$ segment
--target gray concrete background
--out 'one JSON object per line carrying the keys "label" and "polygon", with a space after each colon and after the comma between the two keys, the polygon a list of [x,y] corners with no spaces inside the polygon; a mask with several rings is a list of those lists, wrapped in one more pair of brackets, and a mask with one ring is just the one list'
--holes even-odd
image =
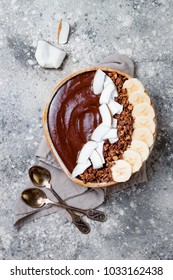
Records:
{"label": "gray concrete background", "polygon": [[[0,195],[1,199],[0,222],[0,259],[173,259],[173,176],[172,172],[173,150],[172,146],[173,124],[173,86],[172,82],[173,72],[172,52],[173,48],[173,9],[172,0],[136,1],[125,0],[91,1],[67,0],[49,1],[29,0],[31,1],[0,0],[0,92],[1,114],[1,135],[0,148],[1,162],[0,166],[1,176]],[[158,116],[159,132],[155,148],[149,161],[147,170],[149,179],[148,183],[132,187],[108,198],[105,205],[100,208],[108,213],[108,221],[104,224],[90,223],[92,230],[90,234],[86,236],[82,235],[69,223],[63,225],[57,213],[40,219],[24,226],[19,232],[13,228],[14,212],[15,201],[24,187],[27,177],[27,170],[34,162],[34,155],[43,135],[41,124],[42,112],[48,95],[57,83],[68,74],[82,68],[94,65],[107,55],[114,53],[116,49],[120,52],[129,55],[135,62],[137,76],[144,84],[150,93],[155,104]],[[56,37],[57,23],[62,18],[66,20],[71,24],[71,33],[68,44],[62,48],[69,54],[60,70],[46,70],[39,67],[36,62],[34,56],[37,40],[41,38],[49,41],[57,46]]]}

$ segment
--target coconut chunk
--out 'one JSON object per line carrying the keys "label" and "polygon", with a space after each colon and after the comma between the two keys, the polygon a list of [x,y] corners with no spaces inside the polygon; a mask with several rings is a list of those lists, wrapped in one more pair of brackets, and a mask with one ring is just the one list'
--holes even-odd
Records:
{"label": "coconut chunk", "polygon": [[105,161],[103,153],[103,149],[104,141],[99,142],[97,144],[98,146],[96,150],[101,158],[102,160],[103,165],[105,162]]}
{"label": "coconut chunk", "polygon": [[115,128],[117,127],[117,119],[113,118],[112,121],[112,126],[110,127]]}
{"label": "coconut chunk", "polygon": [[106,75],[105,81],[104,84],[104,89],[108,84],[112,84],[113,92],[112,90],[111,98],[113,99],[118,96],[118,92],[116,86],[110,77]]}
{"label": "coconut chunk", "polygon": [[112,80],[109,76],[106,75],[104,83],[104,87],[106,87],[110,82],[111,84]]}
{"label": "coconut chunk", "polygon": [[113,139],[118,137],[117,134],[117,129],[115,128],[110,128],[108,132],[104,135],[103,140],[109,139]]}
{"label": "coconut chunk", "polygon": [[113,99],[116,97],[118,97],[118,92],[116,86],[111,95],[112,100]]}
{"label": "coconut chunk", "polygon": [[102,70],[98,69],[95,74],[93,82],[93,90],[94,94],[98,95],[99,94],[102,92],[104,84],[105,77],[106,75]]}
{"label": "coconut chunk", "polygon": [[54,68],[56,69],[60,67],[67,53],[51,45],[47,42],[43,40],[39,40],[38,43],[35,55],[37,61],[40,66],[44,68]]}
{"label": "coconut chunk", "polygon": [[61,19],[58,26],[58,43],[61,44],[66,44],[68,40],[69,35],[70,27],[69,23]]}
{"label": "coconut chunk", "polygon": [[108,104],[111,98],[111,95],[114,89],[115,88],[113,83],[109,83],[103,90],[101,94],[99,102],[101,103],[99,104],[104,104],[104,103]]}
{"label": "coconut chunk", "polygon": [[110,144],[113,144],[118,141],[118,137],[116,138],[110,138],[109,140]]}
{"label": "coconut chunk", "polygon": [[101,142],[102,141],[105,134],[109,131],[110,127],[106,126],[102,123],[100,125],[96,127],[96,128],[93,132],[91,136],[91,140],[98,142]]}
{"label": "coconut chunk", "polygon": [[107,105],[106,104],[102,104],[99,108],[100,113],[102,118],[102,123],[106,126],[110,127],[112,123],[112,116],[110,111]]}
{"label": "coconut chunk", "polygon": [[88,160],[93,151],[93,150],[97,148],[97,143],[94,141],[88,141],[82,148],[79,154],[77,161],[77,163],[86,163]]}
{"label": "coconut chunk", "polygon": [[81,163],[77,164],[72,173],[72,177],[76,177],[84,172],[91,164],[90,160],[86,160],[88,161],[85,163]]}
{"label": "coconut chunk", "polygon": [[102,160],[100,156],[96,150],[94,150],[91,155],[90,158],[92,165],[94,169],[98,169],[102,167],[103,165]]}
{"label": "coconut chunk", "polygon": [[123,105],[120,104],[111,99],[109,103],[108,102],[108,106],[112,114],[112,115],[119,114],[121,113],[123,109]]}

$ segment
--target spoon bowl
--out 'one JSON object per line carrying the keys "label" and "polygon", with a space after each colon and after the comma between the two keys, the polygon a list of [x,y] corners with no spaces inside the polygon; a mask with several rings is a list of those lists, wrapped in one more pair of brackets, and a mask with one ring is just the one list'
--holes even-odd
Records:
{"label": "spoon bowl", "polygon": [[26,204],[33,208],[40,208],[44,206],[45,204],[46,199],[47,199],[46,195],[42,190],[34,188],[29,189],[25,190],[24,190],[21,195],[21,197]]}
{"label": "spoon bowl", "polygon": [[[45,168],[41,166],[32,166],[29,170],[29,175],[31,180],[34,185],[40,188],[45,187],[50,190],[60,203],[68,212],[72,217],[73,221],[75,217],[76,220],[81,219],[79,220],[83,219],[74,212],[75,211],[81,213],[85,215],[89,218],[93,220],[101,222],[105,222],[107,218],[105,214],[101,211],[94,209],[88,209],[86,210],[74,207],[71,206],[66,203],[52,187],[51,180],[51,173]],[[47,205],[48,200],[46,196],[45,198],[45,202]],[[41,192],[44,192],[40,190],[40,198],[41,196]],[[49,202],[50,204],[50,199]]]}
{"label": "spoon bowl", "polygon": [[76,226],[82,233],[87,234],[90,232],[90,228],[88,224],[79,216],[74,213],[70,209],[74,207],[66,206],[64,204],[56,203],[48,199],[46,195],[43,190],[35,188],[31,188],[26,190],[25,190],[22,192],[21,197],[25,203],[29,206],[33,208],[40,208],[47,204],[48,205],[50,204],[55,205],[59,207],[67,209],[66,208],[68,207],[69,210],[67,211],[71,211],[72,218],[73,222]]}
{"label": "spoon bowl", "polygon": [[46,169],[40,166],[34,166],[29,169],[29,175],[34,185],[36,185],[38,187],[44,187],[49,184],[50,184],[51,179],[51,175],[49,171]]}

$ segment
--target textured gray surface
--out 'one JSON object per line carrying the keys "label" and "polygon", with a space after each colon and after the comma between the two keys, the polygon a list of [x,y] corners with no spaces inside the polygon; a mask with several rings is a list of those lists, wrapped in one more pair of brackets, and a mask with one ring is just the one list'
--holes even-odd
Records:
{"label": "textured gray surface", "polygon": [[[173,67],[172,55],[173,45],[173,0],[137,1],[124,0],[118,1],[91,1],[60,0],[51,2],[34,0],[22,1],[0,1],[0,57],[1,62],[0,73],[1,133],[0,151],[1,159],[1,180],[0,193],[1,199],[0,222],[0,259],[11,259],[173,259],[173,177],[172,170],[173,152],[172,148],[173,122],[173,89],[172,85]],[[159,131],[157,141],[151,158],[148,162],[148,172],[149,182],[121,192],[108,198],[105,205],[100,208],[108,213],[108,221],[104,224],[91,222],[92,230],[88,236],[81,235],[70,223],[64,225],[57,214],[42,218],[25,226],[18,232],[13,227],[13,212],[16,199],[23,188],[27,178],[27,170],[34,162],[34,155],[43,134],[41,124],[42,113],[48,94],[58,82],[68,74],[81,68],[91,66],[109,54],[114,53],[115,49],[130,56],[135,61],[137,77],[142,81],[152,97],[155,104],[158,116]],[[34,55],[37,39],[42,38],[56,45],[56,35],[57,23],[62,17],[71,24],[71,33],[68,44],[63,47],[68,53],[68,57],[65,61],[62,68],[58,70],[45,70],[39,67],[34,59]]]}

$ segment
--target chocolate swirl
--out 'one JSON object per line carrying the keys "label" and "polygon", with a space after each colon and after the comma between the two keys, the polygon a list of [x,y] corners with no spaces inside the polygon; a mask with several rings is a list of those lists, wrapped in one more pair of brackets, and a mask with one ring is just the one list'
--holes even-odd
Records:
{"label": "chocolate swirl", "polygon": [[55,147],[58,153],[68,170],[72,172],[76,164],[78,153],[82,148],[85,143],[89,140],[91,134],[94,130],[101,122],[101,117],[99,111],[99,100],[100,96],[93,94],[92,89],[92,83],[94,76],[95,72],[93,70],[92,72],[82,73],[71,79],[60,88],[56,93],[50,105],[48,117],[48,124],[50,136]]}

